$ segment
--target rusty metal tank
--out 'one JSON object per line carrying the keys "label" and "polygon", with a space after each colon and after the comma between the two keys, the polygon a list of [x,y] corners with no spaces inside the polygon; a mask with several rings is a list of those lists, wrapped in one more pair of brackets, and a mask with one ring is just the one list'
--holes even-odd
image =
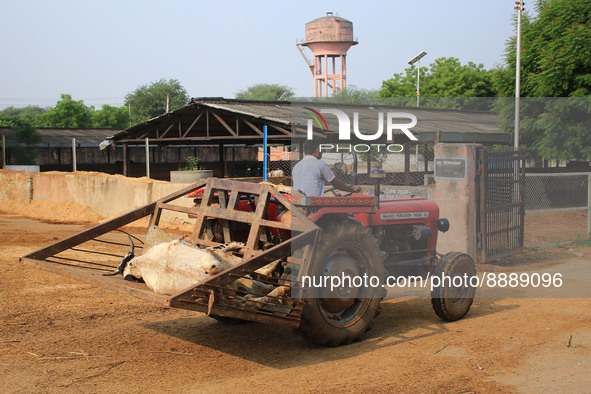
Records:
{"label": "rusty metal tank", "polygon": [[[306,61],[314,77],[314,97],[326,97],[346,88],[346,53],[354,45],[359,44],[353,34],[353,23],[330,12],[325,16],[309,22],[305,25],[305,41],[296,44],[300,52]],[[310,62],[301,47],[306,47],[312,52],[314,61]]]}
{"label": "rusty metal tank", "polygon": [[326,16],[314,20],[305,24],[305,41],[302,45],[309,47],[313,51],[316,56],[325,53],[335,55],[345,55],[348,49],[352,46],[358,43],[353,35],[353,22],[335,15],[331,12],[327,12]]}

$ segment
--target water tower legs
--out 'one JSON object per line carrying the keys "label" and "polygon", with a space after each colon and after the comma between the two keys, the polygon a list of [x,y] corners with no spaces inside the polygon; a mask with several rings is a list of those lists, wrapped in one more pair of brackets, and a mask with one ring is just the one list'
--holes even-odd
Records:
{"label": "water tower legs", "polygon": [[315,56],[314,61],[315,61],[313,69],[314,79],[315,83],[314,92],[315,97],[328,97],[335,94],[335,92],[346,89],[346,55],[334,55],[322,54],[324,55]]}

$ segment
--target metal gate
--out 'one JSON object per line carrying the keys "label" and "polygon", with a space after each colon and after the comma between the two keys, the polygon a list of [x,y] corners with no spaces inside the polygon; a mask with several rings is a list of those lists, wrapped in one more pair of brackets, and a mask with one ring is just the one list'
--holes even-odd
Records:
{"label": "metal gate", "polygon": [[521,150],[512,151],[489,152],[484,148],[479,151],[478,169],[479,179],[477,217],[477,226],[479,233],[477,238],[480,260],[486,262],[513,253],[522,249],[524,245],[524,196],[525,174],[525,151]]}

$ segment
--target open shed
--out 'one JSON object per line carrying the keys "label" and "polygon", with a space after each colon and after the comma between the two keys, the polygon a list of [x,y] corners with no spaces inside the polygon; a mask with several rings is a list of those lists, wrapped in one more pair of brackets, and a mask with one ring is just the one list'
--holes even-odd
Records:
{"label": "open shed", "polygon": [[[268,145],[291,145],[305,135],[306,121],[305,106],[311,104],[306,102],[272,101],[253,101],[217,98],[195,98],[184,107],[132,126],[108,138],[111,145],[123,147],[123,174],[128,175],[128,147],[135,146],[156,145],[160,147],[173,146],[209,146],[217,150],[221,176],[228,176],[228,154],[225,148],[231,146],[261,146],[263,142],[264,127],[267,126]],[[413,131],[421,142],[444,142],[498,144],[511,144],[511,135],[499,131],[500,118],[490,112],[453,110],[426,108],[415,108],[342,104],[320,102],[314,104],[351,110],[359,113],[360,122],[366,124],[372,120],[378,111],[406,110],[416,115],[418,122]],[[324,132],[326,140],[334,140],[339,133],[335,130],[329,129]]]}

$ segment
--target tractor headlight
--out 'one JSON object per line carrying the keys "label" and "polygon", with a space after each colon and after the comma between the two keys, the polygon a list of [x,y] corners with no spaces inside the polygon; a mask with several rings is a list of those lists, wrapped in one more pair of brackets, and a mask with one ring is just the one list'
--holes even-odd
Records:
{"label": "tractor headlight", "polygon": [[438,230],[442,232],[446,232],[448,231],[450,227],[449,220],[446,218],[441,218],[436,222],[436,226]]}

